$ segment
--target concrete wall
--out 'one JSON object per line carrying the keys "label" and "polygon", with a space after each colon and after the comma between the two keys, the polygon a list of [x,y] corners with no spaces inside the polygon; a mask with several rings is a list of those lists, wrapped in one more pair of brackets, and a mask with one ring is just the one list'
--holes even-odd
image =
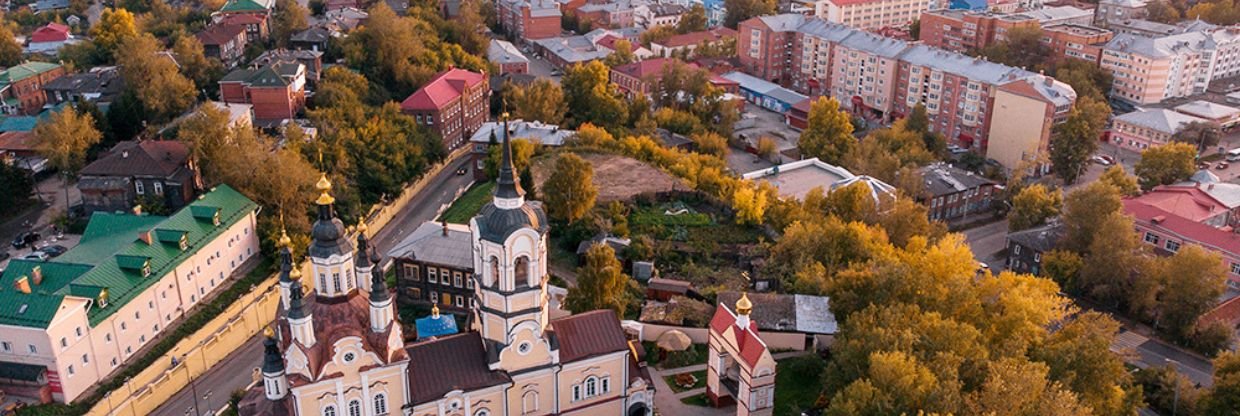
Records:
{"label": "concrete wall", "polygon": [[[678,330],[686,334],[694,344],[706,344],[709,340],[709,330],[705,328],[696,328],[625,321],[625,328],[640,328],[640,340],[655,342],[664,333],[671,330]],[[800,333],[789,333],[765,331],[759,331],[760,336],[771,351],[788,350],[801,351],[806,349],[806,334]],[[813,344],[820,350],[830,346],[833,342],[833,335],[813,335],[815,340]]]}
{"label": "concrete wall", "polygon": [[1035,158],[1041,149],[1043,133],[1048,128],[1045,124],[1048,120],[1037,115],[1043,115],[1046,111],[1046,104],[1040,101],[1000,90],[996,90],[994,108],[992,112],[988,146],[986,156],[997,161],[1006,168],[1011,169],[1019,168],[1023,161]]}

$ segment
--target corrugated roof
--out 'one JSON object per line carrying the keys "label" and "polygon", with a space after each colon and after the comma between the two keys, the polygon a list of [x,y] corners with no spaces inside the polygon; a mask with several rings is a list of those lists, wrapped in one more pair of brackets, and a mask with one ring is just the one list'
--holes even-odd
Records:
{"label": "corrugated roof", "polygon": [[430,222],[424,222],[408,236],[389,251],[388,256],[395,258],[406,258],[461,269],[472,270],[474,266],[472,255],[472,238],[468,225],[447,223],[447,236],[444,235],[445,224]]}
{"label": "corrugated roof", "polygon": [[1063,229],[1062,224],[1056,223],[1010,233],[1005,237],[1010,241],[1014,241],[1023,246],[1031,248],[1041,252],[1049,251],[1055,248],[1059,240],[1063,234]]}
{"label": "corrugated roof", "polygon": [[926,184],[926,189],[930,195],[938,196],[951,194],[989,184],[993,184],[993,182],[980,176],[943,163],[936,163],[922,168],[921,172]]}
{"label": "corrugated roof", "polygon": [[142,141],[124,141],[117,144],[105,155],[83,168],[80,174],[90,176],[144,176],[169,177],[187,165],[189,156],[189,148],[183,143],[173,140],[146,140]]}
{"label": "corrugated roof", "polygon": [[609,309],[605,309],[576,314],[554,320],[550,324],[551,329],[555,334],[559,341],[560,350],[559,355],[561,363],[568,363],[583,359],[607,354],[628,349],[626,340],[615,312]]}
{"label": "corrugated roof", "polygon": [[0,85],[8,84],[60,68],[61,65],[52,63],[40,62],[26,62],[6,69],[0,72]]}
{"label": "corrugated roof", "polygon": [[489,61],[501,64],[524,63],[528,63],[529,60],[516,46],[509,42],[496,39],[492,39],[488,47],[487,57]]}
{"label": "corrugated roof", "polygon": [[401,109],[412,110],[432,110],[441,108],[452,100],[461,96],[466,88],[485,81],[486,77],[482,74],[473,72],[458,68],[453,68],[439,74],[404,100],[401,104]]}
{"label": "corrugated roof", "polygon": [[1176,111],[1194,116],[1212,119],[1216,120],[1234,117],[1240,114],[1240,109],[1211,102],[1202,100],[1197,100],[1174,107]]}
{"label": "corrugated roof", "polygon": [[407,375],[409,383],[409,400],[411,404],[417,405],[441,398],[447,393],[455,390],[470,391],[512,382],[504,372],[490,370],[487,360],[487,354],[479,332],[470,332],[462,334],[453,335],[411,345],[406,349],[410,359]]}
{"label": "corrugated roof", "polygon": [[86,264],[98,264],[110,258],[119,249],[136,242],[140,232],[149,231],[168,217],[151,215],[134,215],[130,213],[117,213],[95,212],[91,217],[78,245],[55,260],[59,262]]}
{"label": "corrugated roof", "polygon": [[1138,111],[1127,113],[1116,117],[1115,121],[1125,123],[1136,126],[1144,127],[1168,134],[1174,134],[1186,124],[1194,122],[1204,122],[1207,120],[1165,109],[1151,109],[1153,110]]}

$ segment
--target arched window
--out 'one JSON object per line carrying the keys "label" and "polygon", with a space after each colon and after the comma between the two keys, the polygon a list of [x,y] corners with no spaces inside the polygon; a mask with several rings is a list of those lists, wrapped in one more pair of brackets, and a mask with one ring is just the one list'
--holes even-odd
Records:
{"label": "arched window", "polygon": [[514,286],[529,286],[529,271],[530,265],[529,258],[525,256],[522,256],[517,258],[514,266],[515,278]]}
{"label": "arched window", "polygon": [[585,397],[592,397],[596,395],[597,391],[597,379],[594,377],[588,377],[585,382],[585,391],[586,389]]}
{"label": "arched window", "polygon": [[374,409],[376,414],[382,415],[387,413],[387,404],[385,395],[382,392],[374,396]]}
{"label": "arched window", "polygon": [[334,406],[335,405],[327,405],[323,410],[323,415],[326,416],[336,416],[336,410]]}
{"label": "arched window", "polygon": [[522,405],[522,414],[526,414],[533,413],[538,411],[538,395],[537,391],[530,391],[523,394]]}
{"label": "arched window", "polygon": [[488,409],[479,409],[481,410],[477,410],[474,414],[474,416],[490,416],[490,413]]}
{"label": "arched window", "polygon": [[499,259],[495,256],[490,257],[491,269],[491,273],[489,282],[489,286],[493,287],[498,286],[499,276],[500,272],[499,265]]}
{"label": "arched window", "polygon": [[359,400],[353,400],[348,403],[348,416],[361,416],[361,405]]}

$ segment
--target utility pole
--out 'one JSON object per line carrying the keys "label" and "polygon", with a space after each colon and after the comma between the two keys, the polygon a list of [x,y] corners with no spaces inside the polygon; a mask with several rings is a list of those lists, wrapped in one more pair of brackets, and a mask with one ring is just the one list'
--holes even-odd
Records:
{"label": "utility pole", "polygon": [[1165,358],[1165,361],[1168,367],[1172,370],[1175,384],[1174,388],[1173,401],[1173,411],[1172,416],[1176,416],[1178,412],[1179,377],[1178,373],[1176,373],[1177,363],[1176,361],[1169,358]]}

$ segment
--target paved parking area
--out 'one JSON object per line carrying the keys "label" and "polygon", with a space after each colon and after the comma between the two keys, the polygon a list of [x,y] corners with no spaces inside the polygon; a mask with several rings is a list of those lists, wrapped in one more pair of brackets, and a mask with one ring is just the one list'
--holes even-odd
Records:
{"label": "paved parking area", "polygon": [[9,254],[10,258],[0,261],[0,270],[6,269],[9,260],[22,258],[41,248],[54,245],[62,246],[67,249],[71,249],[77,246],[81,237],[80,235],[65,234],[59,235],[49,235],[50,229],[41,233],[43,238],[39,241],[35,243],[33,247],[26,247],[19,249],[15,249],[8,240],[4,241],[4,246],[0,251]]}

